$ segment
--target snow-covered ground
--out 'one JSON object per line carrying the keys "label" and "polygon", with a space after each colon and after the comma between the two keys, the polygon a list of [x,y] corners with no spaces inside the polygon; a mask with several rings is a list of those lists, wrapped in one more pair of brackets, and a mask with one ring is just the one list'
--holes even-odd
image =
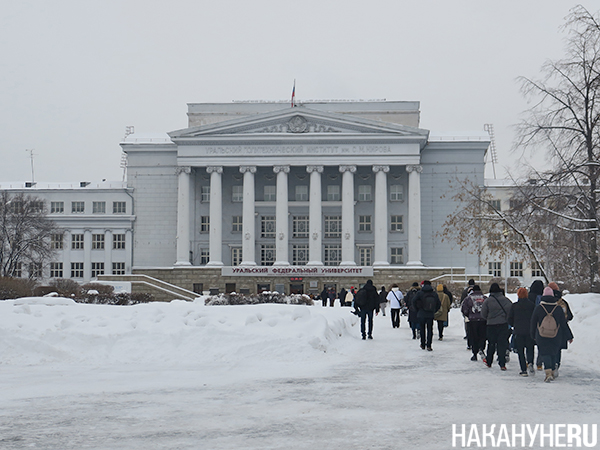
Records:
{"label": "snow-covered ground", "polygon": [[404,316],[400,329],[392,329],[389,315],[375,317],[374,340],[361,341],[358,321],[348,308],[312,306],[268,305],[242,306],[204,306],[203,301],[141,304],[134,306],[86,305],[55,297],[0,301],[0,449],[9,449],[353,449],[452,449],[452,424],[591,424],[600,422],[600,350],[599,339],[600,295],[587,294],[566,296],[576,317],[570,324],[576,340],[564,354],[560,377],[554,383],[543,383],[541,372],[530,378],[521,378],[515,353],[505,372],[471,361],[463,337],[463,323],[458,310],[452,310],[444,341],[434,340],[433,352],[422,351],[412,338]]}

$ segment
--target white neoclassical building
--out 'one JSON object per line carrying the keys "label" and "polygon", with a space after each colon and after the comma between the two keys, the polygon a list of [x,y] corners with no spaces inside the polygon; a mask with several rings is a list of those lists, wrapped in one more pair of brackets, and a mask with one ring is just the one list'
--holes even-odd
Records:
{"label": "white neoclassical building", "polygon": [[485,155],[490,141],[486,134],[438,137],[419,127],[419,102],[374,101],[370,102],[308,102],[298,106],[273,102],[188,105],[188,128],[161,135],[129,135],[121,144],[128,157],[128,187],[132,192],[135,208],[133,247],[133,269],[197,291],[215,288],[226,291],[274,289],[298,292],[316,291],[331,283],[342,286],[359,283],[367,277],[386,284],[391,280],[415,276],[415,270],[439,269],[437,273],[462,268],[463,272],[478,273],[480,264],[476,257],[460,251],[439,236],[444,220],[458,208],[452,197],[458,181],[467,178],[483,185]]}

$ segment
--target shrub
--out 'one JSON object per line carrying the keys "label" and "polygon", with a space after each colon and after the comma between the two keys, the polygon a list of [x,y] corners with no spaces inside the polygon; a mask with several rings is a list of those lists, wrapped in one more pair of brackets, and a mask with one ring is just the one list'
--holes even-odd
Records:
{"label": "shrub", "polygon": [[33,295],[33,290],[35,287],[35,280],[9,277],[0,277],[0,300],[12,299],[29,296]]}
{"label": "shrub", "polygon": [[226,305],[242,305],[265,304],[270,304],[274,303],[283,304],[296,304],[314,305],[313,301],[308,295],[300,294],[295,294],[288,296],[275,292],[270,292],[266,291],[256,295],[247,295],[235,293],[217,295],[208,297],[205,301],[205,305],[211,306]]}
{"label": "shrub", "polygon": [[83,296],[83,291],[81,285],[72,279],[67,279],[59,278],[50,282],[50,286],[53,286],[58,294],[63,297],[77,299],[81,299]]}

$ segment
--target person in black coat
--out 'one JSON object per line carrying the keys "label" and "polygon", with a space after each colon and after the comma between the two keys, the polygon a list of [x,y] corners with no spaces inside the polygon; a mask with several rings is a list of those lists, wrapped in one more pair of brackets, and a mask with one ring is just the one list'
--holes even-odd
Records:
{"label": "person in black coat", "polygon": [[328,288],[327,290],[326,286],[320,294],[320,297],[322,301],[322,306],[327,306],[328,296]]}
{"label": "person in black coat", "polygon": [[407,292],[404,299],[406,306],[408,310],[408,321],[411,328],[412,334],[412,338],[416,340],[417,333],[420,329],[420,325],[417,318],[417,311],[416,307],[414,303],[416,296],[420,289],[418,282],[413,282],[411,288]]}
{"label": "person in black coat", "polygon": [[530,374],[535,375],[535,369],[533,365],[534,359],[534,341],[530,334],[530,330],[531,318],[536,305],[529,300],[527,289],[521,288],[517,290],[518,301],[512,304],[508,317],[508,322],[513,328],[513,334],[515,337],[515,345],[517,350],[521,371],[520,376],[528,376],[528,368]]}
{"label": "person in black coat", "polygon": [[[557,304],[557,300],[553,292],[552,288],[548,287],[544,289],[540,304],[535,307],[531,320],[530,327],[530,336],[535,339],[542,362],[543,362],[546,376],[544,381],[547,382],[554,380],[554,372],[556,369],[557,356],[563,341],[573,342],[573,335],[567,324],[563,309]],[[544,318],[550,312],[558,325],[558,332],[555,337],[540,337],[539,326]]]}
{"label": "person in black coat", "polygon": [[[367,280],[366,284],[360,289],[365,291],[365,294],[357,292],[356,296],[362,295],[366,295],[366,305],[362,306],[358,306],[359,314],[361,321],[361,329],[362,339],[365,340],[368,336],[368,339],[373,339],[372,333],[373,329],[373,314],[375,310],[377,315],[380,309],[379,302],[380,302],[379,295],[376,288],[374,286],[372,280]],[[366,331],[366,323],[368,317],[368,328]]]}
{"label": "person in black coat", "polygon": [[[548,286],[553,289],[554,296],[557,300],[557,303],[564,311],[567,324],[567,327],[569,327],[569,323],[574,317],[569,305],[562,297],[562,292],[558,286],[556,282],[551,282]],[[561,363],[561,356],[562,350],[568,348],[568,341],[564,340],[562,343],[557,355],[557,359],[556,368],[554,372],[555,379],[558,375],[558,371]]]}
{"label": "person in black coat", "polygon": [[344,289],[346,288],[342,288],[339,293],[338,298],[339,298],[340,304],[342,307],[347,306],[345,302],[345,298],[347,294],[347,291]]}
{"label": "person in black coat", "polygon": [[[416,294],[415,300],[415,304],[417,311],[417,318],[420,324],[421,349],[427,348],[428,351],[432,351],[433,329],[433,323],[435,312],[441,308],[441,302],[437,294],[434,290],[429,280],[424,280],[422,289]],[[427,298],[432,296],[435,302],[433,308],[427,308],[428,303]]]}
{"label": "person in black coat", "polygon": [[539,304],[540,299],[543,294],[544,286],[543,282],[540,280],[534,280],[530,287],[529,293],[528,296],[529,300],[535,305]]}

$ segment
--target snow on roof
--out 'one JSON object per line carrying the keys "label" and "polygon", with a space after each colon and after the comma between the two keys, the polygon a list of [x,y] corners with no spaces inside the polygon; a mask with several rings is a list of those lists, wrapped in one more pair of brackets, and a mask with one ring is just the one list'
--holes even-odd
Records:
{"label": "snow on roof", "polygon": [[25,189],[34,191],[37,190],[63,190],[80,189],[84,190],[101,189],[127,189],[127,183],[120,181],[111,181],[91,182],[83,181],[75,182],[71,181],[63,182],[33,182],[17,181],[15,182],[0,182],[0,190],[25,190]]}
{"label": "snow on roof", "polygon": [[483,142],[490,141],[490,137],[488,133],[484,131],[469,131],[465,132],[432,132],[429,137],[429,141],[443,142],[452,141],[474,141]]}
{"label": "snow on roof", "polygon": [[165,133],[134,133],[127,136],[120,143],[133,144],[159,144],[172,143],[170,137]]}

